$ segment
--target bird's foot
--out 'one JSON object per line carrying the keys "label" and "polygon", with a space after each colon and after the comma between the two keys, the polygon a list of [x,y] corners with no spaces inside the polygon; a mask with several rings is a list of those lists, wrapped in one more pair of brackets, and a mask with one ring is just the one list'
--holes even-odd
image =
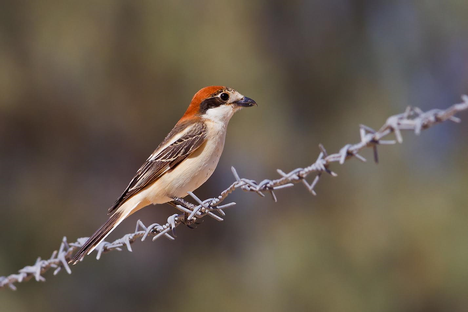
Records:
{"label": "bird's foot", "polygon": [[[186,225],[189,229],[194,229],[203,222],[203,220],[199,220],[195,218],[194,217],[190,218],[191,213],[187,212],[185,212],[179,215],[178,216],[178,217],[182,224]],[[192,210],[194,205],[189,202],[184,200],[185,199],[175,197],[169,204],[177,208],[176,206],[179,205],[184,207],[187,209]]]}
{"label": "bird's foot", "polygon": [[194,205],[193,204],[181,198],[175,197],[174,197],[172,202],[169,202],[176,205],[180,205],[188,209],[192,209],[190,208]]}
{"label": "bird's foot", "polygon": [[196,218],[189,219],[190,215],[189,213],[184,213],[181,220],[182,220],[182,224],[186,225],[188,228],[192,229],[196,229],[198,225],[200,225],[205,220],[200,220]]}

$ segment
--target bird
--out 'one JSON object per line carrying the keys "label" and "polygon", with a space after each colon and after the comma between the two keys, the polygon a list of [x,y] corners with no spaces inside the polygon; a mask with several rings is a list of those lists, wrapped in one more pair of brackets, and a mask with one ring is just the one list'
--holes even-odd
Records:
{"label": "bird", "polygon": [[123,220],[139,210],[151,204],[161,204],[168,203],[173,205],[206,182],[216,168],[224,147],[227,127],[232,116],[242,108],[256,106],[256,102],[231,88],[222,86],[208,86],[198,91],[193,97],[185,113],[165,138],[139,169],[122,194],[108,210],[109,218],[81,247],[69,262],[75,264],[91,253]]}

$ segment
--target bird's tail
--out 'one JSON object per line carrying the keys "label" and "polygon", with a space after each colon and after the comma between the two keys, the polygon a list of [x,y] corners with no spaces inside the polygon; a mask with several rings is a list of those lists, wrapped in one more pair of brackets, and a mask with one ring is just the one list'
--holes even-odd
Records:
{"label": "bird's tail", "polygon": [[[111,216],[83,245],[69,262],[73,265],[82,260],[85,256],[90,254],[120,223],[133,212],[136,210],[121,209],[117,209]],[[123,206],[119,208],[124,208]]]}

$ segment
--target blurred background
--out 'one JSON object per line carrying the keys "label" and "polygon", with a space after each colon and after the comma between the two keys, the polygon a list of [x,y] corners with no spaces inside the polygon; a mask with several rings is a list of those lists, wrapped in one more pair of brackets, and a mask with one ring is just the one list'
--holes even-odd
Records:
{"label": "blurred background", "polygon": [[[408,104],[426,109],[449,107],[468,91],[468,2],[459,0],[436,1],[330,0],[290,1],[0,1],[0,190],[2,197],[0,212],[0,275],[7,275],[35,262],[37,257],[48,258],[65,235],[70,241],[92,234],[107,218],[106,211],[127,185],[135,172],[184,112],[194,93],[206,85],[227,85],[256,100],[260,106],[240,112],[232,119],[224,153],[214,176],[195,193],[202,198],[215,196],[234,180],[229,168],[234,165],[241,176],[259,180],[278,177],[276,168],[286,171],[311,164],[317,158],[319,142],[331,152],[359,140],[358,124],[379,128],[388,116],[402,112]],[[402,145],[380,147],[380,165],[355,161],[333,167],[339,178],[325,177],[318,186],[316,198],[300,185],[278,192],[279,202],[238,191],[229,198],[239,203],[220,223],[208,218],[196,230],[180,227],[176,241],[136,242],[133,251],[111,252],[98,261],[92,256],[73,268],[73,274],[46,275],[47,283],[18,283],[18,291],[0,291],[2,311],[222,311],[433,311],[468,311],[468,140],[468,115],[465,111],[462,124],[444,123],[417,136],[407,132]],[[138,219],[147,224],[164,221],[175,211],[167,205],[144,209],[127,220],[109,237],[113,240],[133,230]],[[371,150],[362,154],[372,160]]]}

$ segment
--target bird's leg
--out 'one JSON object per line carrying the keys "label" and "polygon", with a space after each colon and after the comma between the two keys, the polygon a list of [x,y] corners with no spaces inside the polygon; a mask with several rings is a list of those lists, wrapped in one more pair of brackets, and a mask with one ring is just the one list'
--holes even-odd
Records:
{"label": "bird's leg", "polygon": [[194,205],[189,202],[181,198],[175,197],[174,197],[172,202],[176,204],[181,205],[188,209],[192,209],[190,208]]}
{"label": "bird's leg", "polygon": [[[184,213],[180,215],[181,222],[185,225],[191,229],[195,229],[197,225],[201,224],[201,222],[200,222],[196,219],[189,220],[190,213],[186,212],[184,212]],[[177,208],[177,205],[180,205],[188,209],[192,210],[193,204],[181,198],[175,197],[174,197],[172,201],[167,203],[172,206]]]}

